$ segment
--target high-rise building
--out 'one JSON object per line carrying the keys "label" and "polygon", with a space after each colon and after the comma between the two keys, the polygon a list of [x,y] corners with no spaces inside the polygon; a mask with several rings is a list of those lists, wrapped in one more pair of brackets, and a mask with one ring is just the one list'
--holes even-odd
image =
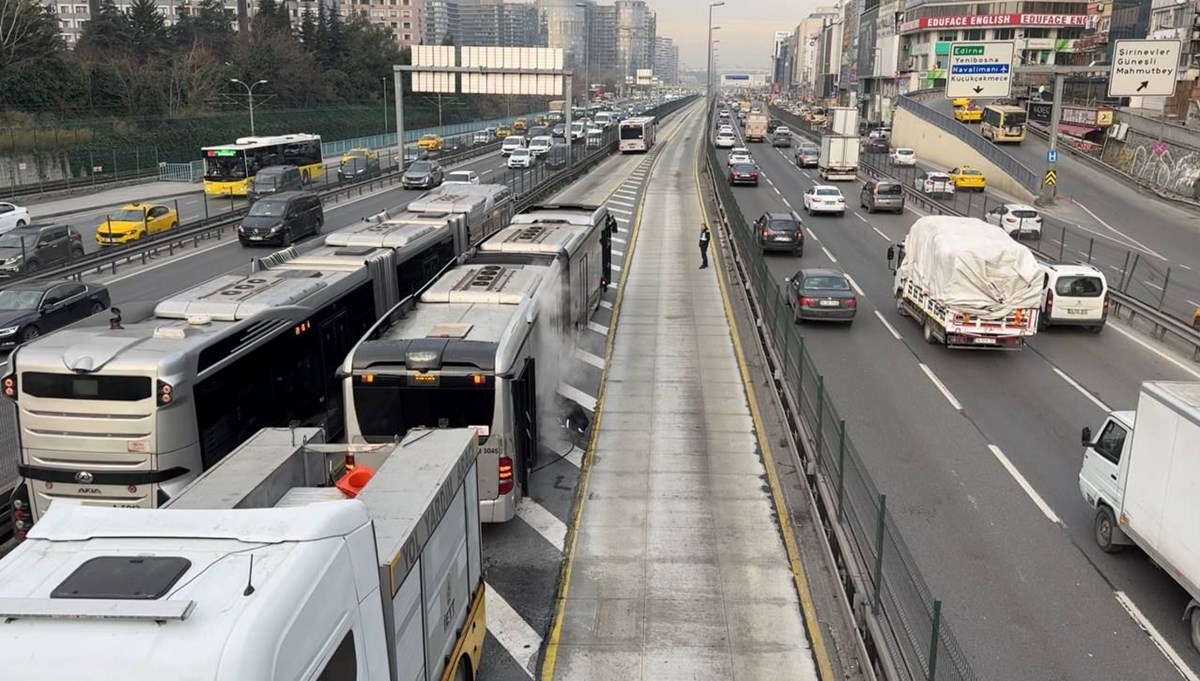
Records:
{"label": "high-rise building", "polygon": [[674,85],[679,82],[679,49],[674,43],[673,39],[664,37],[656,37],[654,73],[663,84]]}
{"label": "high-rise building", "polygon": [[656,26],[656,17],[644,0],[617,0],[614,4],[616,11],[616,37],[618,56],[618,72],[622,79],[635,76],[638,69],[653,69]]}
{"label": "high-rise building", "polygon": [[[99,3],[91,0],[75,0],[68,5],[69,0],[46,0],[46,4],[54,7],[58,16],[61,34],[69,47],[75,45],[84,26],[99,9]],[[157,0],[158,7],[162,14],[166,25],[170,27],[199,4],[197,0]],[[248,25],[257,4],[251,0],[225,0],[224,5],[232,18],[232,23],[236,27],[242,24]],[[296,0],[288,0],[287,4],[294,21],[298,21],[299,15],[304,5]],[[132,0],[116,0],[116,6],[123,11],[128,10]],[[315,2],[311,5],[315,13]]]}
{"label": "high-rise building", "polygon": [[617,39],[617,14],[616,7],[612,5],[594,5],[589,8],[588,16],[589,22],[588,45],[588,69],[593,84],[617,79],[620,65]]}
{"label": "high-rise building", "polygon": [[456,43],[462,45],[509,47],[532,47],[545,46],[541,33],[538,10],[534,4],[507,2],[500,0],[460,0],[458,9],[461,37],[456,35]]}
{"label": "high-rise building", "polygon": [[458,0],[425,0],[425,24],[422,43],[429,45],[440,45],[448,39],[457,44],[464,44],[460,20],[460,4],[469,4]]}
{"label": "high-rise building", "polygon": [[344,17],[359,15],[365,17],[372,23],[389,29],[401,47],[406,47],[422,44],[427,30],[425,16],[425,12],[427,0],[337,0],[339,13]]}
{"label": "high-rise building", "polygon": [[565,67],[577,69],[586,68],[588,56],[588,13],[594,7],[590,0],[583,2],[578,0],[538,0],[537,6],[540,13],[542,29],[546,39],[546,46],[563,50]]}
{"label": "high-rise building", "polygon": [[775,31],[773,40],[772,59],[772,84],[780,89],[787,89],[789,85],[788,80],[788,74],[790,70],[790,48],[792,33],[788,31]]}

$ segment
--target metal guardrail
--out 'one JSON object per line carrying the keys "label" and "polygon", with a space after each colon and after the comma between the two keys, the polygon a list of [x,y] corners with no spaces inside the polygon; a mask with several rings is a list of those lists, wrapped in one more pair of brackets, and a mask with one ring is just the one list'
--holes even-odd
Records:
{"label": "metal guardrail", "polygon": [[804,337],[762,257],[728,183],[723,181],[723,164],[710,140],[706,155],[706,174],[712,184],[724,239],[732,248],[737,271],[759,323],[757,328],[774,376],[774,387],[782,400],[793,437],[803,444],[802,465],[808,482],[819,500],[818,511],[839,566],[846,597],[858,618],[860,632],[874,668],[887,679],[897,681],[972,681],[976,679],[942,612],[941,602],[932,595],[888,510],[888,497],[878,491],[825,385],[825,381],[805,347]]}
{"label": "metal guardrail", "polygon": [[[1129,322],[1138,321],[1149,326],[1149,335],[1160,340],[1171,339],[1189,352],[1195,361],[1200,361],[1200,331],[1190,325],[1191,318],[1182,319],[1165,309],[1171,287],[1171,268],[1162,268],[1136,251],[1116,247],[1071,224],[1048,215],[1043,215],[1043,238],[1035,242],[1023,242],[1045,261],[1081,263],[1109,266],[1120,273],[1119,280],[1110,283],[1111,300],[1116,307],[1112,314],[1119,317],[1122,311]],[[920,171],[916,168],[888,166],[886,154],[863,151],[859,169],[873,177],[886,177],[899,181],[904,188],[907,199],[929,213],[977,217],[982,219],[990,209],[1007,202],[982,193],[959,192],[947,200],[935,199],[914,190],[912,182]],[[791,130],[817,141],[822,131],[813,129],[802,119],[782,110],[773,108],[773,114],[788,124]],[[1184,299],[1189,295],[1184,291],[1177,296]]]}

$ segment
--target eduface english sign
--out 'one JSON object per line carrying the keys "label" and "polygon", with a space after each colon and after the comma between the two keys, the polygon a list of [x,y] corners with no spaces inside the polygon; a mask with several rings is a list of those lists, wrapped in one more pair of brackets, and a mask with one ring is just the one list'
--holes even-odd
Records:
{"label": "eduface english sign", "polygon": [[901,23],[900,33],[909,33],[915,31],[960,28],[976,28],[1022,26],[1047,27],[1084,27],[1087,22],[1087,15],[1023,14],[1002,14],[998,15],[982,15],[935,17],[924,17]]}

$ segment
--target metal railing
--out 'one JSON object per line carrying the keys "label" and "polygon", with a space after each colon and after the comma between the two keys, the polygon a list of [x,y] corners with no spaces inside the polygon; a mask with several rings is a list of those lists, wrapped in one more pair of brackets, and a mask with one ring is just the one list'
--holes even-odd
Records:
{"label": "metal railing", "polygon": [[[1137,320],[1149,325],[1151,335],[1161,340],[1169,338],[1200,362],[1200,330],[1192,327],[1195,307],[1187,301],[1200,299],[1200,291],[1178,280],[1178,272],[1137,250],[1124,248],[1115,241],[1102,238],[1076,225],[1042,212],[1043,227],[1040,239],[1023,241],[1045,261],[1095,265],[1106,272],[1112,300],[1118,307],[1114,314],[1124,313],[1129,321]],[[1008,202],[984,192],[960,191],[945,199],[933,198],[915,190],[914,182],[923,170],[912,166],[892,166],[886,153],[863,151],[860,160],[860,171],[872,177],[887,177],[899,181],[904,187],[908,201],[920,206],[924,212],[985,218],[990,211]],[[792,131],[818,141],[821,130],[811,128],[805,121],[785,111],[774,109],[774,115],[784,121]]]}
{"label": "metal railing", "polygon": [[722,180],[725,168],[712,143],[706,145],[707,174],[717,198],[721,227],[735,257],[738,272],[759,321],[758,330],[765,345],[793,434],[802,442],[808,480],[817,493],[827,536],[833,537],[834,550],[844,567],[843,582],[848,601],[868,620],[861,631],[868,650],[874,654],[876,666],[888,679],[970,681],[976,678],[941,611],[941,603],[931,593],[887,508],[888,498],[875,486],[815,363],[806,350],[804,338],[780,289],[762,257],[728,183]]}
{"label": "metal railing", "polygon": [[953,118],[927,107],[908,96],[899,96],[897,100],[897,107],[915,115],[947,132],[951,133],[1015,180],[1029,191],[1036,193],[1041,189],[1041,177],[1036,173],[1012,156],[981,136],[974,128],[964,125]]}

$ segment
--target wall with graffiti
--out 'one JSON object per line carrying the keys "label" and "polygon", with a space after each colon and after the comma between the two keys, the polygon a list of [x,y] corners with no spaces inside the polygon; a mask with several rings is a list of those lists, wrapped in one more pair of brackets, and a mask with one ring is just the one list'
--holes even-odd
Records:
{"label": "wall with graffiti", "polygon": [[1169,141],[1160,141],[1155,137],[1130,129],[1123,143],[1112,138],[1108,139],[1103,152],[1102,160],[1141,183],[1154,189],[1190,199],[1200,199],[1200,149]]}

